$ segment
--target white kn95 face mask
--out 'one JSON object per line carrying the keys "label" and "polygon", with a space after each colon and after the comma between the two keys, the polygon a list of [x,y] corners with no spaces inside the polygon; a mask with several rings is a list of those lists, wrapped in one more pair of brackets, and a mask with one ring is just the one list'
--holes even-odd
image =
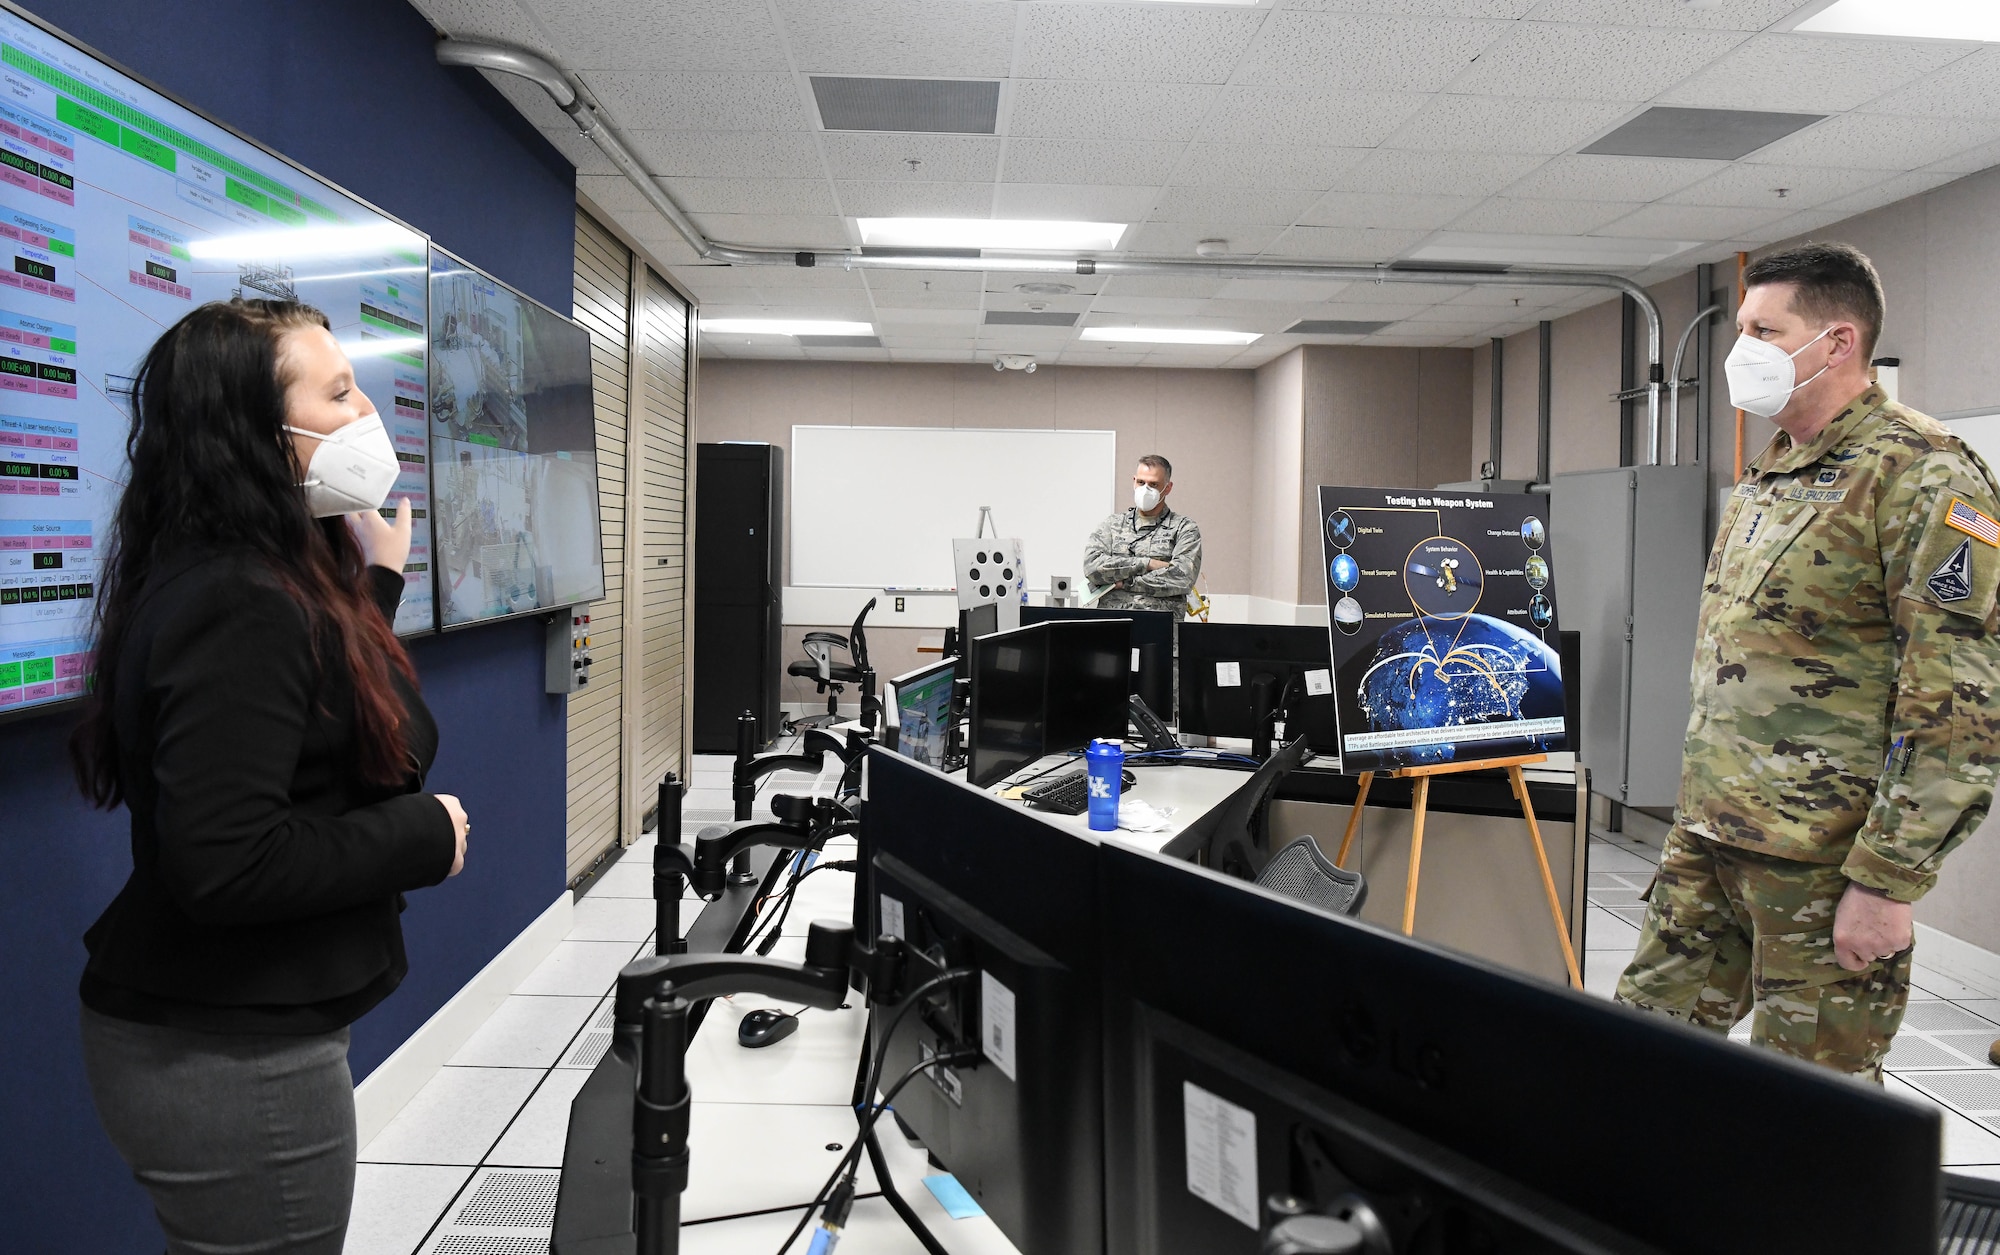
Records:
{"label": "white kn95 face mask", "polygon": [[1797,389],[1825,372],[1826,366],[1803,382],[1796,381],[1795,356],[1830,333],[1829,327],[1790,355],[1777,346],[1748,335],[1741,335],[1724,363],[1732,407],[1769,420],[1783,410]]}
{"label": "white kn95 face mask", "polygon": [[378,509],[388,497],[401,468],[379,414],[371,414],[324,435],[289,426],[283,430],[320,439],[307,468],[307,476],[300,486],[306,489],[307,507],[314,518],[322,518],[357,511]]}
{"label": "white kn95 face mask", "polygon": [[1141,513],[1151,513],[1160,503],[1162,495],[1159,489],[1151,485],[1140,485],[1135,487],[1134,496],[1135,505]]}

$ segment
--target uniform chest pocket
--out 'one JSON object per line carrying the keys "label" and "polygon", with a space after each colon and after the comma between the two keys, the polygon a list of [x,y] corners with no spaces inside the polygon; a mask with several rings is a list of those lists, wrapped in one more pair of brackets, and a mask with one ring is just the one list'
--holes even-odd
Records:
{"label": "uniform chest pocket", "polygon": [[1808,640],[1817,635],[1849,599],[1862,572],[1855,563],[1836,561],[1828,552],[1820,506],[1796,505],[1793,513],[1766,522],[1775,529],[1763,543],[1755,543],[1738,575],[1737,596],[1755,607],[1755,618],[1781,623]]}

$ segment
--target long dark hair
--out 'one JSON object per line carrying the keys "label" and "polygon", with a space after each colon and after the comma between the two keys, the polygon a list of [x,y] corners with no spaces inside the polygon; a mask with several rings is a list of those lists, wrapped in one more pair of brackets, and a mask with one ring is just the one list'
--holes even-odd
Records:
{"label": "long dark hair", "polygon": [[138,373],[127,451],[129,474],[102,564],[95,618],[95,676],[82,720],[71,738],[72,762],[82,791],[100,807],[115,806],[125,798],[113,712],[118,695],[120,654],[156,560],[174,551],[208,548],[252,553],[305,610],[317,661],[324,670],[329,652],[337,651],[352,678],[358,766],[365,781],[388,785],[402,778],[410,766],[391,666],[415,683],[411,661],[367,594],[364,558],[343,517],[312,519],[299,481],[304,477],[285,426],[285,389],[279,350],[284,334],[329,323],[321,311],[297,302],[237,299],[201,305],[173,326],[150,349]]}

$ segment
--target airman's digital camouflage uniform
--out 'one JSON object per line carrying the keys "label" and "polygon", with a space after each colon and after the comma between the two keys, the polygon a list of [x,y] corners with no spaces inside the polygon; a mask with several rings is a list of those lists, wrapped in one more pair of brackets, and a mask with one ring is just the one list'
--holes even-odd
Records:
{"label": "airman's digital camouflage uniform", "polygon": [[[1184,618],[1186,598],[1201,571],[1202,541],[1198,524],[1166,507],[1158,519],[1150,523],[1140,518],[1135,508],[1129,508],[1105,520],[1093,531],[1085,550],[1084,579],[1091,589],[1122,582],[1124,588],[1113,588],[1094,603],[1098,608],[1173,611],[1177,620]],[[1156,570],[1148,570],[1150,558],[1170,562],[1169,566]]]}
{"label": "airman's digital camouflage uniform", "polygon": [[2000,502],[1991,470],[1944,426],[1869,388],[1802,448],[1781,432],[1733,490],[1708,561],[1692,680],[1693,698],[1679,803],[1635,956],[1618,985],[1618,998],[1724,1032],[1755,1006],[1754,1040],[1804,1060],[1876,1079],[1909,996],[1910,950],[1853,974],[1838,966],[1833,945],[1834,912],[1849,881],[1913,902],[1933,886],[1942,860],[1988,813],[2000,752],[2000,650],[1995,592],[2000,580]]}

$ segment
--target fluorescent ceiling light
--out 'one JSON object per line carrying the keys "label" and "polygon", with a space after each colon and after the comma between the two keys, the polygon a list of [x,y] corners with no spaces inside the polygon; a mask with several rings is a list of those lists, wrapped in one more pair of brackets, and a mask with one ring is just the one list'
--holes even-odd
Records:
{"label": "fluorescent ceiling light", "polygon": [[1126,224],[1093,222],[985,219],[918,218],[862,218],[858,220],[864,246],[914,248],[1053,250],[1107,250],[1115,247],[1125,231]]}
{"label": "fluorescent ceiling light", "polygon": [[1408,255],[1408,260],[1441,264],[1456,262],[1489,265],[1539,265],[1622,268],[1651,266],[1698,246],[1699,241],[1663,240],[1640,238],[1443,232]]}
{"label": "fluorescent ceiling light", "polygon": [[1991,0],[1838,0],[1798,24],[1794,30],[1804,32],[2000,42],[2000,7]]}
{"label": "fluorescent ceiling light", "polygon": [[1146,343],[1236,345],[1247,345],[1261,338],[1260,333],[1211,329],[1135,327],[1092,327],[1081,331],[1082,340]]}
{"label": "fluorescent ceiling light", "polygon": [[698,321],[702,332],[796,336],[807,335],[868,335],[875,331],[871,323],[855,321],[772,318],[703,318]]}
{"label": "fluorescent ceiling light", "polygon": [[324,226],[265,230],[217,236],[193,241],[187,247],[192,258],[207,260],[240,261],[283,260],[289,262],[338,257],[360,256],[393,251],[421,251],[424,238],[400,226],[382,223],[351,226]]}

